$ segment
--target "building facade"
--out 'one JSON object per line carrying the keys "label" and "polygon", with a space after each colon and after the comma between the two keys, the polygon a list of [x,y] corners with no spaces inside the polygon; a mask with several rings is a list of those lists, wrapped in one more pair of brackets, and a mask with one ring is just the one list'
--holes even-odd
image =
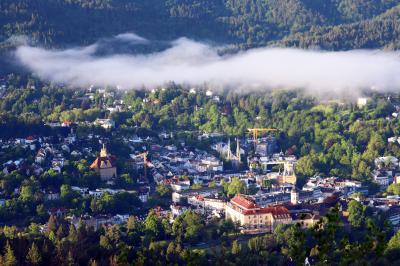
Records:
{"label": "building facade", "polygon": [[256,204],[253,200],[249,198],[239,194],[234,197],[231,201],[227,203],[225,207],[226,219],[230,219],[234,222],[238,223],[242,228],[242,232],[252,233],[269,232],[273,231],[277,224],[288,224],[292,222],[292,219],[290,215],[288,210],[284,207],[279,206],[269,207],[261,207]]}

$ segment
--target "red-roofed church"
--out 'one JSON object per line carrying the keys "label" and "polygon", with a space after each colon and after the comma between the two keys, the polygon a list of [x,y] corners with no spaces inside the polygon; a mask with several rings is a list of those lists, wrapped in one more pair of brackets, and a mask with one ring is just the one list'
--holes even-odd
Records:
{"label": "red-roofed church", "polygon": [[99,173],[102,180],[109,180],[116,177],[117,176],[116,161],[116,157],[112,155],[108,154],[107,150],[104,144],[103,143],[103,147],[101,150],[100,154],[96,159],[91,165],[90,168],[95,171]]}

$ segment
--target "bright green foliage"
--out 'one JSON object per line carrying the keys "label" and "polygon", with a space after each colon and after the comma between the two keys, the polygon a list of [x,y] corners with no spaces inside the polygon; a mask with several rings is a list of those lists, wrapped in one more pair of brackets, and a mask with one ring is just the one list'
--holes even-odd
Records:
{"label": "bright green foliage", "polygon": [[387,188],[387,192],[391,194],[398,195],[400,195],[400,184],[392,184]]}
{"label": "bright green foliage", "polygon": [[204,222],[202,217],[198,214],[192,211],[186,211],[183,215],[179,216],[174,222],[172,228],[173,233],[180,242],[184,240],[189,241],[194,241],[201,238],[201,232],[204,227]]}
{"label": "bright green foliage", "polygon": [[388,253],[400,252],[400,231],[398,231],[389,241],[387,244],[387,247],[385,252]]}
{"label": "bright green foliage", "polygon": [[236,240],[234,240],[232,244],[232,251],[231,251],[233,255],[239,255],[241,253],[242,249],[242,247],[240,243]]}
{"label": "bright green foliage", "polygon": [[228,196],[232,197],[236,195],[237,194],[244,193],[245,191],[245,184],[238,178],[236,177],[235,176],[229,184],[227,191]]}
{"label": "bright green foliage", "polygon": [[348,205],[348,212],[349,214],[348,219],[351,225],[352,225],[355,227],[359,227],[364,223],[365,217],[366,206],[355,200],[352,200]]}
{"label": "bright green foliage", "polygon": [[146,234],[152,238],[157,239],[162,236],[163,232],[162,225],[160,218],[158,217],[154,211],[150,211],[147,216],[144,222],[144,227]]}
{"label": "bright green foliage", "polygon": [[13,266],[18,265],[18,262],[10,245],[9,242],[7,242],[5,247],[3,260],[3,264],[6,266]]}

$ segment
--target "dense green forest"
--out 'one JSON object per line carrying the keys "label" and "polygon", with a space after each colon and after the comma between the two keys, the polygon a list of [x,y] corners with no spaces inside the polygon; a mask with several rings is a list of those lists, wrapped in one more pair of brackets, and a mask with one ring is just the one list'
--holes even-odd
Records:
{"label": "dense green forest", "polygon": [[287,46],[294,46],[304,48],[316,46],[334,50],[345,49],[354,49],[380,47],[393,50],[399,48],[399,33],[400,26],[399,22],[400,14],[400,7],[396,6],[383,14],[369,20],[347,24],[342,24],[334,26],[330,26],[320,27],[322,26],[313,27],[307,32],[299,32],[286,37],[278,43]]}
{"label": "dense green forest", "polygon": [[[236,225],[230,221],[210,221],[206,224],[202,216],[192,211],[187,211],[171,224],[164,218],[151,211],[143,221],[130,217],[126,225],[116,225],[96,231],[81,225],[76,228],[63,220],[50,216],[46,230],[41,232],[38,224],[33,223],[23,230],[8,226],[0,227],[0,244],[4,250],[0,260],[0,265],[152,265],[304,265],[306,258],[313,265],[395,265],[399,264],[400,232],[392,236],[382,223],[381,214],[371,215],[367,207],[353,200],[349,205],[350,216],[358,220],[349,227],[345,227],[339,217],[338,207],[333,207],[327,216],[310,229],[303,230],[300,225],[280,225],[276,227],[273,234],[249,237],[239,237]],[[357,212],[361,208],[361,213]]]}
{"label": "dense green forest", "polygon": [[[107,37],[123,32],[132,31],[151,39],[169,40],[182,36],[221,43],[229,43],[244,48],[273,44],[305,47],[316,46],[332,49],[370,48],[385,47],[394,48],[398,47],[399,23],[399,0],[253,0],[168,0],[164,1],[152,0],[142,1],[136,0],[4,0],[0,2],[0,40],[5,41],[11,36],[26,35],[34,42],[47,46],[61,46],[93,43],[100,38]],[[7,46],[7,42],[1,45]]]}

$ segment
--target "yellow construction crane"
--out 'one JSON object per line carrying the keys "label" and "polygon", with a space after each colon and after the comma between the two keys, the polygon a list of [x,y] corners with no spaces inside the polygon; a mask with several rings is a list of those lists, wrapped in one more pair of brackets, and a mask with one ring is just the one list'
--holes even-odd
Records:
{"label": "yellow construction crane", "polygon": [[273,132],[278,131],[278,129],[268,128],[249,128],[248,130],[253,136],[253,140],[255,148],[258,142],[258,133],[265,132]]}
{"label": "yellow construction crane", "polygon": [[147,158],[148,152],[144,152],[144,153],[139,154],[132,157],[133,158],[143,157],[144,169],[144,175],[147,180]]}

